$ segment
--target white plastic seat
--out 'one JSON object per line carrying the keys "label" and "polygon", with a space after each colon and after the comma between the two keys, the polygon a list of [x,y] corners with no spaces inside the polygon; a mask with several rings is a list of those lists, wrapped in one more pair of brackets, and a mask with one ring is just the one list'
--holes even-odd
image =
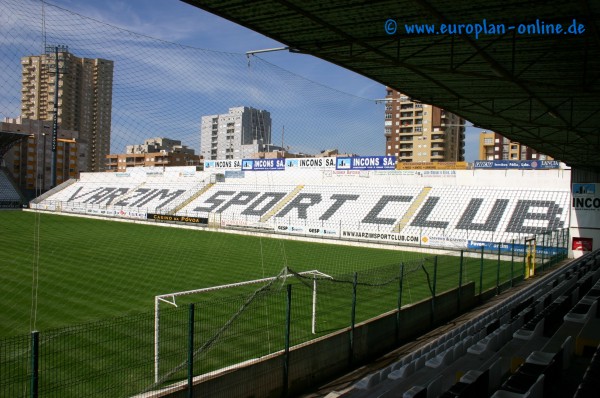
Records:
{"label": "white plastic seat", "polygon": [[438,368],[444,365],[447,365],[452,362],[454,358],[453,353],[454,355],[454,349],[455,348],[451,347],[432,358],[426,361],[426,366],[432,368]]}
{"label": "white plastic seat", "polygon": [[415,362],[411,362],[407,364],[402,366],[398,369],[391,372],[387,375],[387,378],[392,380],[396,380],[407,377],[411,375],[415,372]]}

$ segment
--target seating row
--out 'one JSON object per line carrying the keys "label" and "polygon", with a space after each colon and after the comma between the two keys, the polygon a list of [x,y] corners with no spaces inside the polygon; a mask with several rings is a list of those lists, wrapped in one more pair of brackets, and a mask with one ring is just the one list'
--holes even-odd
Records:
{"label": "seating row", "polygon": [[[569,359],[573,354],[576,337],[562,334],[561,330],[572,322],[570,318],[579,313],[581,306],[590,304],[585,313],[589,320],[596,320],[590,316],[596,313],[598,304],[589,303],[598,299],[598,292],[592,282],[600,278],[600,250],[549,274],[546,278],[514,295],[509,299],[491,308],[476,318],[468,321],[429,344],[391,364],[387,367],[362,379],[349,391],[341,395],[345,397],[392,396],[417,397],[479,397],[483,396],[506,397],[541,397],[545,388],[552,388],[563,369],[569,365]],[[456,374],[464,374],[457,382]],[[585,327],[581,322],[579,327],[582,331]]]}
{"label": "seating row", "polygon": [[4,170],[0,169],[0,202],[21,202],[21,196],[15,188],[9,179]]}
{"label": "seating row", "polygon": [[600,344],[596,350],[592,358],[590,363],[585,372],[582,381],[579,385],[573,398],[597,398],[600,390]]}

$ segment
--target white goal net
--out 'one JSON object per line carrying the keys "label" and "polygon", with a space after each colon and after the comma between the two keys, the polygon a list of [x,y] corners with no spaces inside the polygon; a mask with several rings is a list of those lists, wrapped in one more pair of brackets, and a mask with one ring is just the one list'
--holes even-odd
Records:
{"label": "white goal net", "polygon": [[298,275],[312,280],[312,309],[311,330],[312,334],[316,334],[317,300],[317,284],[319,279],[333,279],[333,277],[317,270],[306,271],[295,273],[285,267],[280,274],[276,276],[247,281],[190,290],[159,295],[155,296],[154,305],[154,367],[155,383],[159,383],[160,379],[160,361],[161,357],[160,346],[161,325],[160,314],[161,316],[160,304],[163,303],[176,307],[178,306],[177,301],[178,297],[204,294],[218,290],[231,289],[249,285],[260,285],[267,286],[277,280],[284,282],[290,277],[295,277]]}

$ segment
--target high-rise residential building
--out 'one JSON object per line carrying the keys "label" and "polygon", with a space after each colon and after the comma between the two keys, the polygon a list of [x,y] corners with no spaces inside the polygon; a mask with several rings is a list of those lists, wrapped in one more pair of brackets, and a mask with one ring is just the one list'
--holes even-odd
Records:
{"label": "high-rise residential building", "polygon": [[553,158],[538,152],[530,147],[511,140],[495,132],[481,131],[479,139],[479,160],[553,160]]}
{"label": "high-rise residential building", "polygon": [[[65,49],[60,49],[58,53],[59,84],[58,89],[58,124],[59,128],[78,132],[79,139],[86,144],[86,163],[80,171],[103,171],[105,164],[105,158],[110,149],[112,98],[113,72],[113,60],[80,58],[70,53]],[[22,88],[21,117],[34,120],[52,120],[55,94],[56,65],[54,52],[45,55],[29,56],[21,58],[22,70]]]}
{"label": "high-rise residential building", "polygon": [[455,162],[464,160],[465,120],[456,115],[438,107],[421,103],[413,100],[404,94],[388,87],[385,99],[385,118],[386,156],[396,156],[399,162],[427,162],[450,161]]}
{"label": "high-rise residential building", "polygon": [[270,152],[271,142],[271,120],[270,113],[265,110],[260,110],[250,107],[232,107],[227,114],[203,116],[201,123],[201,154],[205,160],[217,160],[249,158],[257,152]]}

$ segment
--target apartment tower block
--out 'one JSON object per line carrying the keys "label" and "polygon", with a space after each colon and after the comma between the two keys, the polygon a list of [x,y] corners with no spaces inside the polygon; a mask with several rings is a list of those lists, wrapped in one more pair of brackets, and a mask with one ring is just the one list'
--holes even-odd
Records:
{"label": "apartment tower block", "polygon": [[386,156],[396,156],[399,162],[436,162],[440,161],[449,162],[464,161],[465,126],[465,120],[456,115],[438,107],[421,103],[414,100],[402,93],[387,87],[385,101],[385,120]]}
{"label": "apartment tower block", "polygon": [[[58,53],[59,82],[58,89],[58,124],[59,128],[78,132],[78,139],[84,142],[87,153],[81,156],[86,158],[84,169],[78,171],[96,172],[104,170],[106,156],[110,151],[113,72],[113,60],[79,58],[62,48]],[[21,61],[22,67],[22,85],[21,118],[52,121],[55,95],[56,64],[54,52],[42,55],[22,57]]]}

